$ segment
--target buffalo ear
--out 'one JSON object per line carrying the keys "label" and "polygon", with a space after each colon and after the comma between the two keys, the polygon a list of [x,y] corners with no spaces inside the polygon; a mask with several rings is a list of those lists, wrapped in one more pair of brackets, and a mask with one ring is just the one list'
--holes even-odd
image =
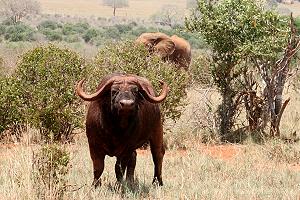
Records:
{"label": "buffalo ear", "polygon": [[159,55],[164,58],[171,55],[175,50],[175,43],[169,38],[162,38],[157,40],[155,45],[154,47],[154,51]]}

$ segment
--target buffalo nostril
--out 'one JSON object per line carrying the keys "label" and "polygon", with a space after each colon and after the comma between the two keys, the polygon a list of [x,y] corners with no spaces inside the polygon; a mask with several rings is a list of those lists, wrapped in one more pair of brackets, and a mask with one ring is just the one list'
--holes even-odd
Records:
{"label": "buffalo nostril", "polygon": [[132,107],[134,103],[134,101],[132,100],[122,100],[119,102],[122,107]]}

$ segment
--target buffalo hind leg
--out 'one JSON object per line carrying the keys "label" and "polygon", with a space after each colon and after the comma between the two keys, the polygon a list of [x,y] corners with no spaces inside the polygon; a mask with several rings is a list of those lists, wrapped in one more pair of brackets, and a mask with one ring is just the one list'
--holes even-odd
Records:
{"label": "buffalo hind leg", "polygon": [[152,183],[154,184],[157,180],[160,186],[163,186],[162,175],[162,164],[165,151],[162,141],[158,143],[160,145],[156,145],[158,144],[154,142],[156,141],[150,141],[150,146],[153,160],[154,164],[154,178]]}
{"label": "buffalo hind leg", "polygon": [[127,167],[126,177],[127,183],[128,181],[131,185],[134,181],[134,172],[136,165],[136,159],[137,155],[136,151],[133,151],[130,155],[128,160]]}

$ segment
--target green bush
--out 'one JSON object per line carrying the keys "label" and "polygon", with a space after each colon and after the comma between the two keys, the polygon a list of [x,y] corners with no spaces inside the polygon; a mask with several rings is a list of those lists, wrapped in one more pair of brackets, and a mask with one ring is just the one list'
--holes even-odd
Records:
{"label": "green bush", "polygon": [[65,35],[80,34],[82,34],[87,31],[90,27],[91,26],[87,23],[77,23],[75,24],[67,23],[63,25],[62,29],[62,33]]}
{"label": "green bush", "polygon": [[79,35],[75,34],[73,35],[67,35],[63,37],[63,40],[69,43],[73,43],[82,41],[81,37]]}
{"label": "green bush", "polygon": [[2,24],[0,24],[0,35],[4,35],[6,31],[6,26]]}
{"label": "green bush", "polygon": [[[2,72],[4,65],[4,60],[1,56],[0,58],[0,72]],[[2,75],[4,74],[2,73],[0,73],[0,78],[1,76]]]}
{"label": "green bush", "polygon": [[5,39],[9,41],[15,42],[20,41],[33,41],[34,39],[34,32],[35,32],[31,27],[24,24],[18,24],[16,25],[8,26],[6,29],[4,36]]}
{"label": "green bush", "polygon": [[151,27],[147,27],[147,28],[143,26],[138,26],[132,30],[132,35],[137,36],[138,36],[145,32],[157,32],[157,29]]}
{"label": "green bush", "polygon": [[118,40],[121,36],[120,32],[119,31],[116,27],[112,26],[113,27],[108,27],[103,30],[105,31],[101,33],[102,36],[107,39],[116,39]]}
{"label": "green bush", "polygon": [[295,17],[295,23],[298,33],[299,36],[300,34],[300,17],[299,15],[296,19]]}
{"label": "green bush", "polygon": [[54,30],[59,29],[57,28],[62,28],[62,26],[59,22],[48,20],[42,22],[36,27],[39,28],[37,29],[41,31],[45,29]]}
{"label": "green bush", "polygon": [[132,29],[134,25],[130,23],[131,24],[116,24],[115,27],[117,28],[119,33],[124,34],[122,33],[127,33],[132,30]]}
{"label": "green bush", "polygon": [[34,153],[33,158],[33,165],[32,174],[34,182],[34,189],[36,190],[38,199],[45,199],[46,197],[50,199],[63,199],[63,196],[66,190],[67,182],[67,175],[70,169],[70,153],[64,148],[54,144],[44,146],[36,152]]}
{"label": "green bush", "polygon": [[190,70],[192,79],[193,83],[195,83],[199,85],[206,86],[210,85],[213,83],[211,71],[210,67],[212,62],[209,57],[209,56],[203,53],[200,54],[196,56],[194,54],[194,58],[192,64],[191,62]]}
{"label": "green bush", "polygon": [[24,114],[26,119],[30,125],[40,130],[41,134],[47,140],[51,139],[56,140],[69,139],[73,130],[82,125],[80,120],[81,116],[80,102],[78,98],[74,93],[74,87],[77,81],[85,74],[84,61],[78,54],[67,49],[57,47],[53,45],[49,45],[47,46],[41,46],[29,51],[23,55],[21,62],[18,64],[15,75],[21,87],[25,110]]}
{"label": "green bush", "polygon": [[90,66],[88,70],[89,77],[88,77],[90,89],[88,90],[95,90],[96,86],[103,76],[115,72],[122,72],[132,74],[134,74],[145,77],[152,82],[157,92],[161,91],[159,80],[163,80],[169,85],[170,91],[166,99],[161,105],[164,118],[170,118],[174,120],[178,119],[185,104],[182,100],[186,97],[185,89],[187,85],[188,77],[188,73],[182,69],[175,70],[175,66],[169,63],[163,62],[158,56],[150,56],[144,46],[138,46],[129,41],[125,42],[113,43],[107,45],[99,51],[93,62],[92,67]]}
{"label": "green bush", "polygon": [[88,29],[84,35],[81,37],[83,38],[85,42],[90,42],[92,38],[94,38],[98,36],[99,35],[99,31],[98,30],[94,28],[89,28],[91,29]]}
{"label": "green bush", "polygon": [[1,137],[1,133],[5,130],[11,129],[13,134],[15,134],[15,130],[22,125],[24,121],[22,109],[23,101],[20,91],[20,87],[19,86],[13,78],[9,78],[3,77],[0,76],[0,135]]}
{"label": "green bush", "polygon": [[62,41],[63,39],[61,31],[57,30],[53,30],[45,29],[47,30],[43,30],[43,33],[49,41]]}

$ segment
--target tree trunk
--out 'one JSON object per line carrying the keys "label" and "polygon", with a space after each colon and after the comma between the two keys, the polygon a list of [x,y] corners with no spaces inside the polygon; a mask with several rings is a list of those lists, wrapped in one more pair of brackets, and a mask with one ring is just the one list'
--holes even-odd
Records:
{"label": "tree trunk", "polygon": [[116,10],[116,4],[115,0],[114,0],[113,9],[113,15],[115,18]]}
{"label": "tree trunk", "polygon": [[222,138],[226,140],[226,135],[230,133],[232,131],[233,123],[233,119],[235,114],[234,101],[233,99],[234,95],[233,91],[230,85],[228,84],[224,89],[222,92],[222,104],[220,105],[218,110],[220,118],[220,131]]}
{"label": "tree trunk", "polygon": [[[286,81],[288,74],[291,60],[300,47],[300,39],[298,35],[297,37],[296,31],[297,33],[294,23],[293,17],[291,15],[291,19],[290,26],[291,28],[289,41],[284,53],[283,57],[275,63],[275,66],[268,66],[265,64],[261,65],[261,73],[262,77],[266,84],[264,95],[268,102],[271,119],[270,124],[271,122],[270,136],[280,137],[280,131],[279,127],[282,115],[284,110],[288,103],[290,99],[286,100],[283,104],[283,92]],[[272,73],[268,73],[268,68],[273,68]]]}

